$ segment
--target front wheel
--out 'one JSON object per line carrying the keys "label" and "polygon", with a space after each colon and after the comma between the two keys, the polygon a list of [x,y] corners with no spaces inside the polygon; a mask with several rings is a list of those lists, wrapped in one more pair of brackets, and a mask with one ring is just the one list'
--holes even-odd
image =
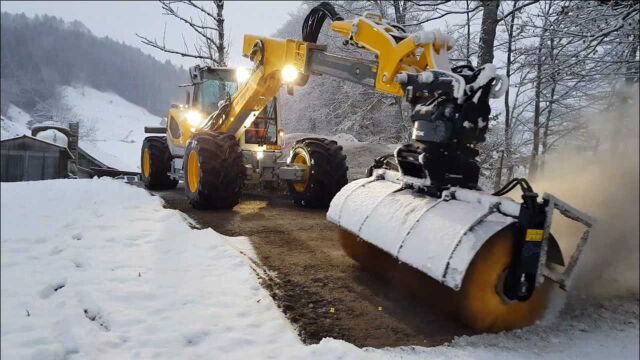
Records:
{"label": "front wheel", "polygon": [[242,187],[246,173],[239,145],[234,136],[230,134],[211,132],[202,132],[194,135],[187,145],[184,156],[183,163],[185,190],[187,196],[192,206],[198,209],[232,209],[239,201]]}
{"label": "front wheel", "polygon": [[291,150],[290,163],[302,165],[306,167],[302,181],[288,181],[289,194],[296,205],[314,208],[327,208],[335,195],[348,182],[347,173],[346,157],[342,151],[342,146],[338,145],[336,141],[320,138],[304,138],[297,141]]}
{"label": "front wheel", "polygon": [[141,179],[146,189],[154,190],[164,190],[173,189],[178,185],[178,180],[170,177],[172,156],[165,137],[159,136],[151,136],[144,139],[141,151]]}

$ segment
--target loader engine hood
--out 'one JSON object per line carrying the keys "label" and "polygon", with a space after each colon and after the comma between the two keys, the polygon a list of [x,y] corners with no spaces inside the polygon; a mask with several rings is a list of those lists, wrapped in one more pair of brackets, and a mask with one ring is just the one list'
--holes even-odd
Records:
{"label": "loader engine hood", "polygon": [[446,192],[438,199],[417,192],[407,186],[406,178],[401,179],[400,174],[394,171],[379,169],[371,177],[357,180],[346,185],[333,199],[327,214],[328,220],[392,255],[400,261],[413,267],[455,290],[460,290],[466,270],[476,253],[490,237],[516,221],[519,205],[510,199],[488,195],[472,190],[454,188]]}

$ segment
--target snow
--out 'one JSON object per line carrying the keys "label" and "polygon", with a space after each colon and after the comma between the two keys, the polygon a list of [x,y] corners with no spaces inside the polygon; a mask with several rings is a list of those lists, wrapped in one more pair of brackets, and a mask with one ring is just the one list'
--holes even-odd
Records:
{"label": "snow", "polygon": [[496,68],[494,64],[488,64],[482,65],[482,70],[476,79],[472,84],[467,85],[466,90],[467,93],[471,93],[473,91],[485,85],[489,81],[496,77]]}
{"label": "snow", "polygon": [[1,120],[0,129],[0,139],[6,139],[15,137],[20,136],[25,134],[30,135],[30,131],[27,123],[32,119],[29,115],[19,108],[11,104],[10,104],[7,110],[7,117],[2,116],[0,122]]}
{"label": "snow", "polygon": [[260,287],[247,261],[225,243],[235,241],[208,230],[193,230],[177,211],[163,209],[161,200],[140,189],[112,180],[70,180],[2,184],[2,358],[61,358],[75,353],[81,358],[123,358],[127,357],[206,358],[221,354],[233,357],[241,353],[251,358],[274,354],[290,346],[299,344],[296,333],[276,308],[267,292]]}
{"label": "snow", "polygon": [[11,119],[12,119],[12,121],[25,127],[27,127],[27,123],[31,120],[31,116],[19,108],[15,106],[12,104],[10,104],[7,110],[7,117]]}
{"label": "snow", "polygon": [[127,101],[115,94],[101,91],[85,86],[63,87],[64,100],[79,116],[83,123],[95,128],[95,135],[91,138],[80,138],[80,147],[108,166],[127,171],[139,171],[140,153],[142,142],[145,137],[144,126],[159,126],[161,119],[142,108]]}
{"label": "snow", "polygon": [[36,137],[43,140],[65,147],[67,147],[68,143],[68,138],[61,132],[54,129],[50,129],[37,133]]}
{"label": "snow", "polygon": [[581,302],[555,321],[512,332],[459,338],[447,345],[431,348],[411,347],[376,349],[360,349],[341,340],[325,339],[315,345],[303,345],[292,328],[259,283],[254,271],[260,271],[243,253],[253,253],[246,238],[224,237],[210,229],[196,230],[181,212],[164,208],[161,200],[142,189],[112,179],[58,180],[0,184],[1,238],[1,357],[9,359],[56,359],[65,358],[90,359],[134,358],[175,359],[209,358],[356,359],[366,358],[447,359],[578,358],[582,359],[617,358],[638,359],[638,298],[595,302]]}
{"label": "snow", "polygon": [[[79,86],[73,87],[65,86],[61,88],[64,100],[79,117],[81,124],[79,145],[92,156],[108,166],[122,170],[135,172],[140,170],[140,151],[143,140],[146,136],[144,130],[144,126],[159,126],[161,119],[142,108],[127,101],[115,94],[101,91],[85,86]],[[27,123],[32,119],[28,114],[11,104],[6,117],[2,117],[1,128],[2,140],[30,133]],[[93,130],[91,136],[81,136],[85,130],[81,127],[88,127]]]}

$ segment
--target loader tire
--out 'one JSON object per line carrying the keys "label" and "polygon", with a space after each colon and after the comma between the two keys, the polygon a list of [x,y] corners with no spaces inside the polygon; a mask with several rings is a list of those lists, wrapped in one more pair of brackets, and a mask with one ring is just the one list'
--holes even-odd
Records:
{"label": "loader tire", "polygon": [[165,136],[151,136],[144,139],[141,151],[141,178],[145,188],[152,190],[165,190],[177,188],[178,180],[170,177],[172,156]]}
{"label": "loader tire", "polygon": [[187,145],[184,157],[183,166],[185,181],[185,192],[193,208],[206,210],[211,209],[230,209],[239,203],[242,187],[246,173],[239,144],[233,135],[229,134],[213,132],[204,132],[194,135]]}
{"label": "loader tire", "polygon": [[327,208],[335,195],[348,182],[347,173],[346,157],[342,151],[342,147],[335,141],[322,138],[304,138],[297,141],[292,148],[290,162],[307,165],[308,169],[305,173],[303,181],[288,181],[288,187],[290,196],[296,205],[313,208]]}

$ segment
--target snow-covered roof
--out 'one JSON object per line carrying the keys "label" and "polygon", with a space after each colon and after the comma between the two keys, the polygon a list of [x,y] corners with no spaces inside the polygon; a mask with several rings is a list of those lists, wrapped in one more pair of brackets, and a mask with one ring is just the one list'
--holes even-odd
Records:
{"label": "snow-covered roof", "polygon": [[8,142],[13,141],[24,138],[32,139],[43,143],[49,145],[65,150],[73,160],[74,157],[72,153],[71,153],[67,147],[39,138],[24,134],[24,135],[17,136],[10,138],[0,140],[0,142]]}
{"label": "snow-covered roof", "polygon": [[109,166],[96,158],[89,153],[81,147],[79,145],[78,149],[79,153],[83,154],[84,156],[88,158],[92,161],[104,168],[112,169],[116,169],[110,166]]}

